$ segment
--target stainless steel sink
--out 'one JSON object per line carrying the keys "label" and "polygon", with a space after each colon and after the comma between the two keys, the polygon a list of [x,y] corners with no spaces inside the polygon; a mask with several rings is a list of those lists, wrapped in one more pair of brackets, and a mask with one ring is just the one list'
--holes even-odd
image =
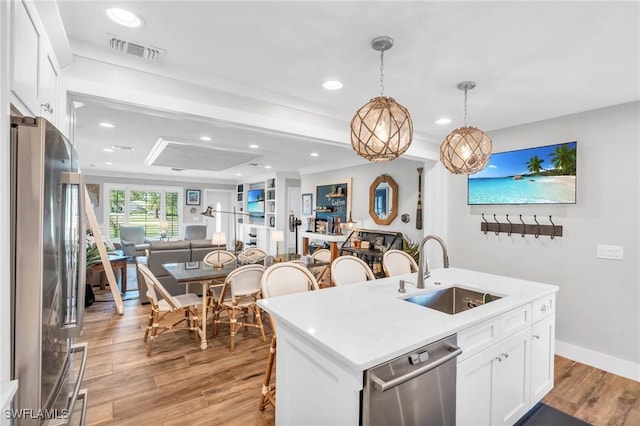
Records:
{"label": "stainless steel sink", "polygon": [[501,298],[500,296],[476,291],[454,286],[447,288],[426,293],[414,296],[404,299],[405,301],[443,312],[452,315],[492,302]]}

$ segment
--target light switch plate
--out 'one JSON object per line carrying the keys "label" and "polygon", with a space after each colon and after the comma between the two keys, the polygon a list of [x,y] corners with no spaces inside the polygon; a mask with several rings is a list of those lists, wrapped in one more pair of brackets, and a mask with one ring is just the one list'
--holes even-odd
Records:
{"label": "light switch plate", "polygon": [[602,259],[623,260],[623,246],[597,244],[597,257]]}

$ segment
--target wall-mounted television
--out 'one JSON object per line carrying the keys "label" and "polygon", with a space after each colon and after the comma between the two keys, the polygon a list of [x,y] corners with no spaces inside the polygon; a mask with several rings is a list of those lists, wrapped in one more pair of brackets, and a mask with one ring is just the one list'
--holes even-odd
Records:
{"label": "wall-mounted television", "polygon": [[576,159],[577,143],[574,141],[563,143],[498,153],[493,153],[486,167],[478,173],[468,176],[468,205],[530,204],[576,204]]}
{"label": "wall-mounted television", "polygon": [[265,212],[264,197],[264,189],[249,189],[247,195],[247,211],[254,216],[263,217]]}

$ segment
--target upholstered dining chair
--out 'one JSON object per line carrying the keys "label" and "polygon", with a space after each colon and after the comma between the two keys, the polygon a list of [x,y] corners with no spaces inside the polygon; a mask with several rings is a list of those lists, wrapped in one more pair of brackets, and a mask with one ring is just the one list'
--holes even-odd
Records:
{"label": "upholstered dining chair", "polygon": [[[275,264],[266,269],[262,276],[261,280],[262,298],[264,299],[319,289],[318,285],[314,277],[306,267],[292,262],[284,262]],[[274,316],[269,315],[269,319],[272,327],[273,335],[270,346],[269,356],[267,362],[259,404],[259,410],[263,411],[267,404],[272,404],[274,408],[276,407],[275,384],[271,384],[271,377],[276,354],[276,320]]]}
{"label": "upholstered dining chair", "polygon": [[[330,275],[330,264],[322,266],[316,267],[311,269],[318,282],[318,284],[324,287],[332,285]],[[316,249],[311,256],[312,259],[325,262],[331,262],[331,254],[330,250],[326,249]]]}
{"label": "upholstered dining chair", "polygon": [[[214,313],[213,322],[213,335],[217,336],[218,325],[222,323],[229,324],[230,330],[230,350],[234,352],[235,346],[235,337],[239,329],[245,326],[257,328],[261,331],[262,340],[266,342],[266,338],[259,308],[256,303],[261,294],[261,279],[265,269],[263,265],[246,265],[238,268],[231,272],[225,279],[217,309]],[[250,310],[254,313],[254,323],[247,323],[248,317],[246,312]],[[221,311],[225,311],[227,319],[221,321],[220,316]],[[245,312],[241,320],[239,320],[240,316],[240,312]]]}
{"label": "upholstered dining chair", "polygon": [[333,283],[337,286],[342,285],[362,282],[376,279],[370,267],[362,260],[356,256],[348,255],[344,255],[336,258],[331,265],[331,275]]}
{"label": "upholstered dining chair", "polygon": [[391,249],[384,252],[382,263],[385,274],[388,277],[410,273],[417,272],[418,266],[415,260],[407,253],[401,250]]}
{"label": "upholstered dining chair", "polygon": [[[162,333],[173,328],[182,322],[187,321],[187,328],[195,333],[198,338],[198,314],[197,310],[202,302],[201,298],[193,293],[188,293],[175,296],[170,295],[146,265],[139,263],[137,265],[138,269],[145,281],[147,288],[147,297],[151,305],[151,309],[146,331],[143,339],[147,347],[146,355],[150,357],[153,343],[157,336]],[[159,324],[168,314],[173,312],[183,314],[184,317],[172,324],[164,327],[159,331]]]}

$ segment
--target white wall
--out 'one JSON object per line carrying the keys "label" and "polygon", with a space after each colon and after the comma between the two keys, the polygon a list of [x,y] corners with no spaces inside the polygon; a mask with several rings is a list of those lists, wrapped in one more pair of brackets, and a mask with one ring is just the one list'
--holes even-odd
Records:
{"label": "white wall", "polygon": [[[424,167],[422,162],[399,158],[389,163],[372,163],[359,166],[325,172],[302,175],[302,193],[314,193],[312,203],[316,204],[314,185],[336,180],[352,178],[352,192],[351,197],[352,217],[359,228],[376,229],[403,233],[410,239],[414,241],[422,239],[423,230],[417,230],[415,226],[416,210],[418,187],[418,178],[417,167]],[[393,178],[398,185],[398,197],[399,205],[397,218],[389,225],[377,225],[369,215],[369,187],[380,174],[387,174]],[[409,213],[411,220],[406,224],[401,222],[400,217],[403,213]],[[302,217],[303,229],[306,223],[306,217]],[[425,187],[425,177],[423,173],[423,191]]]}
{"label": "white wall", "polygon": [[[495,152],[577,140],[577,203],[573,205],[551,206],[467,206],[466,201],[466,177],[454,175],[449,176],[448,235],[449,256],[454,266],[554,284],[561,288],[557,296],[557,352],[571,358],[640,380],[639,203],[639,103],[635,102],[490,132]],[[537,213],[539,221],[546,222],[551,213],[556,224],[564,226],[564,237],[552,239],[545,237],[486,234],[480,232],[481,213],[496,214],[503,220],[506,213],[513,217],[523,213],[528,223],[532,223],[532,215]],[[596,244],[620,245],[624,247],[624,260],[619,261],[596,258]]]}

